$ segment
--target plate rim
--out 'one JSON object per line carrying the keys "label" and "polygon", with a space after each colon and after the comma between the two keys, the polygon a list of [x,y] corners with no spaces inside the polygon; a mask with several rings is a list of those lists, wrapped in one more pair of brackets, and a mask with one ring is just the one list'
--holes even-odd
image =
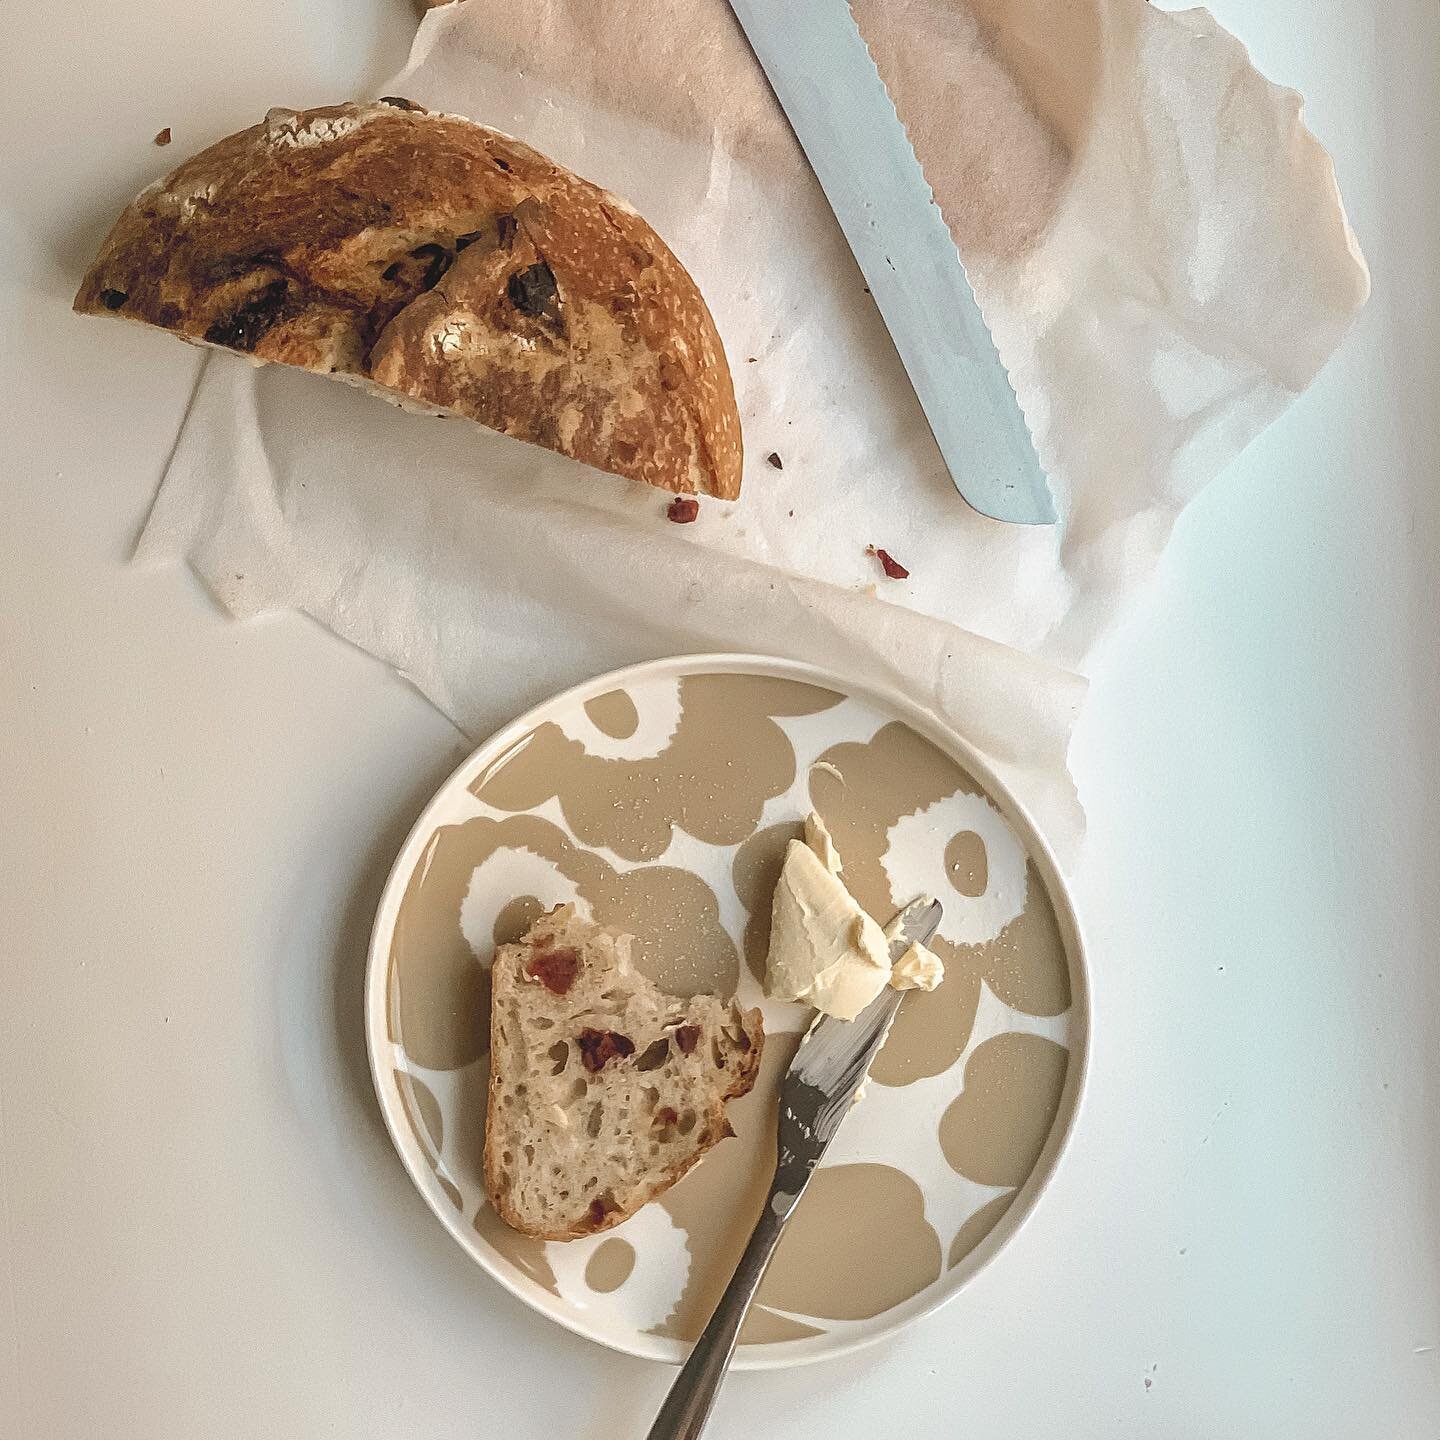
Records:
{"label": "plate rim", "polygon": [[[434,830],[433,817],[482,755],[500,755],[533,728],[544,711],[668,672],[757,674],[827,687],[887,710],[972,771],[1006,819],[1014,825],[1047,886],[1065,948],[1072,988],[1071,1009],[1081,1020],[1078,1037],[1071,1043],[1058,1117],[1032,1170],[998,1223],[964,1260],[965,1273],[937,1294],[924,1292],[892,1308],[888,1322],[845,1337],[828,1334],[736,1349],[733,1370],[772,1370],[837,1358],[878,1343],[948,1303],[969,1286],[1029,1222],[1069,1148],[1088,1089],[1093,1016],[1087,945],[1072,896],[1050,844],[1026,807],[973,744],[906,695],[846,677],[813,663],[758,653],[712,652],[660,657],[601,673],[539,700],[477,744],[436,788],[408,831],[387,874],[372,922],[364,978],[364,1027],[368,1069],[387,1133],[406,1173],[435,1216],[469,1258],[513,1296],[572,1333],[620,1353],[678,1366],[689,1353],[690,1344],[637,1331],[632,1341],[588,1327],[574,1306],[524,1276],[496,1266],[471,1225],[442,1196],[403,1126],[403,1099],[382,1070],[381,1043],[388,1043],[386,981],[396,913],[420,852]],[[1020,1212],[1007,1226],[1012,1209]]]}

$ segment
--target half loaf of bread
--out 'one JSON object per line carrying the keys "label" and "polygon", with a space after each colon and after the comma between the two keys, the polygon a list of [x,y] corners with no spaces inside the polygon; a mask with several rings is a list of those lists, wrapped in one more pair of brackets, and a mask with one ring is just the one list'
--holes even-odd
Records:
{"label": "half loaf of bread", "polygon": [[491,1060],[483,1175],[488,1196],[500,1217],[522,1233],[549,1240],[566,1240],[608,1229],[672,1186],[718,1142],[731,1134],[725,1103],[751,1090],[758,1072],[764,1034],[759,1010],[744,1011],[709,994],[682,1000],[666,995],[630,965],[631,937],[599,928],[566,906],[540,918],[521,942],[499,948],[492,973]]}
{"label": "half loaf of bread", "polygon": [[196,341],[350,380],[411,408],[458,415],[588,464],[671,491],[735,498],[741,485],[741,437],[730,374],[714,323],[694,281],[650,226],[629,205],[498,131],[394,97],[372,104],[271,111],[262,123],[221,140],[142,192],[118,218],[78,291],[76,310],[139,320]]}

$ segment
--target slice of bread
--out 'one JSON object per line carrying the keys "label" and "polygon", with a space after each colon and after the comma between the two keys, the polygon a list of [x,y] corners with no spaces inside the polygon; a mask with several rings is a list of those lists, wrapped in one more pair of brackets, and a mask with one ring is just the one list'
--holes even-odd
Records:
{"label": "slice of bread", "polygon": [[525,1234],[548,1240],[566,1240],[612,1228],[677,1182],[719,1141],[734,1133],[726,1117],[725,1102],[749,1092],[756,1080],[763,1042],[762,1014],[706,994],[685,1001],[665,994],[630,965],[631,937],[600,928],[564,905],[538,920],[521,942],[499,948],[492,973],[491,1060],[483,1175],[491,1204],[506,1223]]}

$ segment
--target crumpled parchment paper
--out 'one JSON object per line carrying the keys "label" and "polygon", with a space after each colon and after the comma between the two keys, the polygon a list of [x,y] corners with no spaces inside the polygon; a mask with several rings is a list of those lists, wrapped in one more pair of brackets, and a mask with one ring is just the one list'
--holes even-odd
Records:
{"label": "crumpled parchment paper", "polygon": [[[918,698],[985,751],[1062,852],[1072,853],[1082,822],[1064,760],[1092,648],[1151,572],[1179,511],[1319,371],[1366,297],[1369,282],[1323,150],[1301,124],[1299,97],[1266,81],[1205,10],[1166,14],[1139,0],[856,0],[855,10],[972,276],[1065,514],[1056,528],[1005,526],[973,514],[955,492],[846,244],[724,0],[695,0],[681,13],[657,0],[538,0],[522,14],[494,0],[461,0],[424,17],[407,68],[383,89],[507,130],[634,203],[691,269],[713,309],[733,370],[748,449],[743,496],[734,506],[705,501],[693,526],[664,520],[665,496],[458,422],[406,415],[321,378],[216,356],[207,365],[139,548],[142,558],[184,557],[235,616],[293,606],[393,665],[476,739],[555,689],[618,664],[692,650],[757,650],[797,657]],[[886,580],[866,546],[882,546],[912,572],[909,581]],[[275,96],[296,107],[340,97]]]}

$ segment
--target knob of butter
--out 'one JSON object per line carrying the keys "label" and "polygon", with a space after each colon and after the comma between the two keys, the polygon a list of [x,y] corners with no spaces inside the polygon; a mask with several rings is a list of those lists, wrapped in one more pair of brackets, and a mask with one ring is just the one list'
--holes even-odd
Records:
{"label": "knob of butter", "polygon": [[918,989],[932,992],[940,983],[944,974],[943,963],[937,955],[918,942],[913,942],[894,965],[889,984],[898,989]]}
{"label": "knob of butter", "polygon": [[890,984],[898,988],[934,989],[944,976],[941,960],[922,945],[911,945],[894,967],[890,961],[891,939],[859,905],[840,880],[842,862],[822,818],[813,813],[805,821],[805,840],[791,840],[772,902],[772,923],[765,989],[772,998],[806,1003],[841,1020],[852,1020]]}

